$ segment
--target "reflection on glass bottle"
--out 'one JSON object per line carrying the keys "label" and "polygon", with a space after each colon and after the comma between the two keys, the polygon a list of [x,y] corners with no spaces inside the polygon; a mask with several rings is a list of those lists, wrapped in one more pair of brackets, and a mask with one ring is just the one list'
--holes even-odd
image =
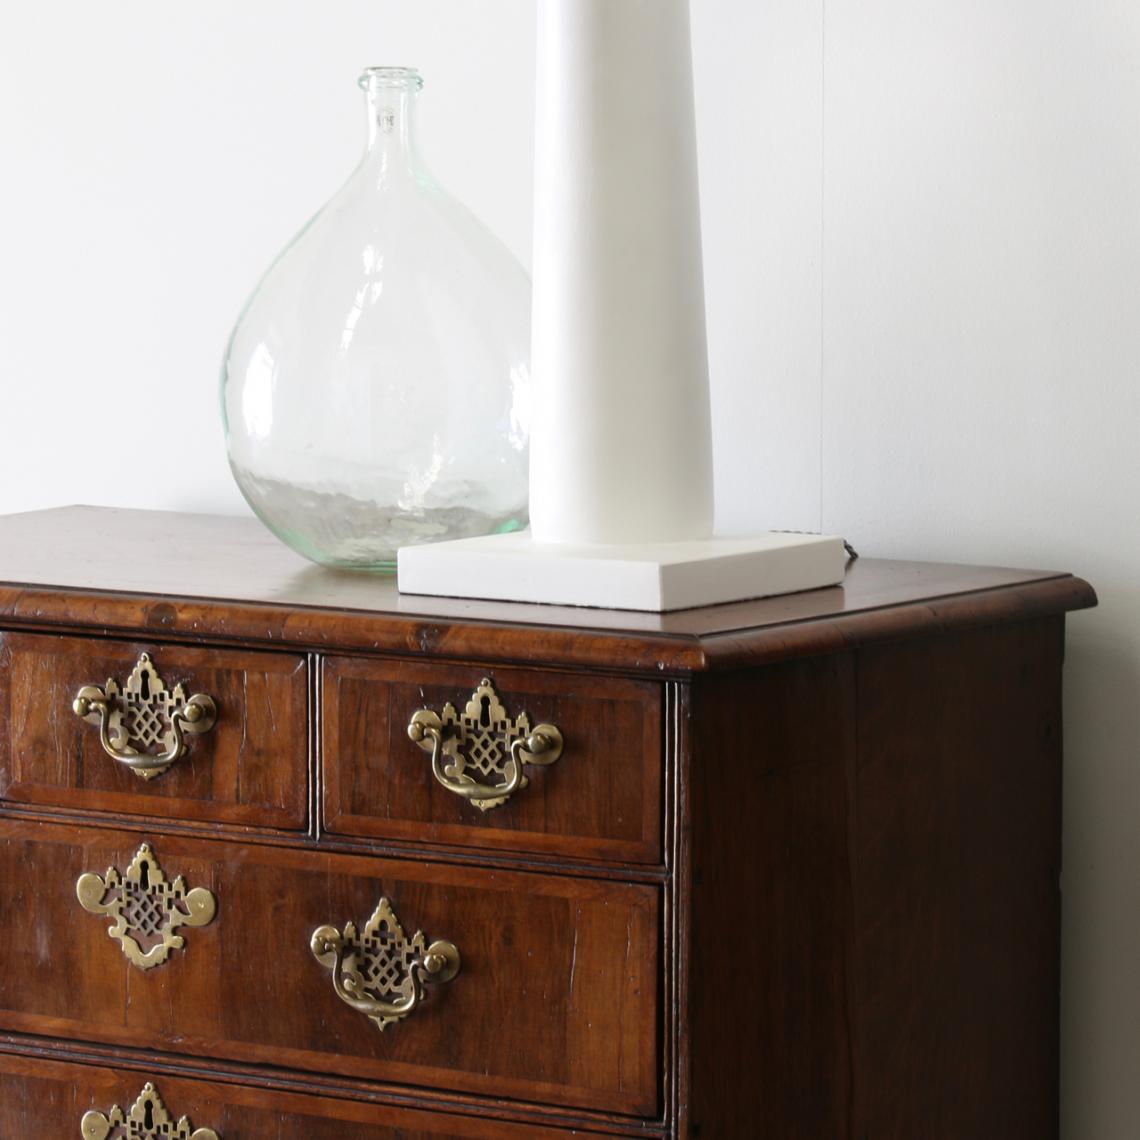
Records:
{"label": "reflection on glass bottle", "polygon": [[227,349],[222,374],[222,404],[231,467],[241,490],[258,516],[278,537],[315,562],[351,567],[392,567],[399,546],[519,529],[527,523],[530,280],[508,250],[434,180],[419,158],[414,135],[414,106],[423,81],[413,69],[371,67],[360,79],[368,105],[368,145],[364,158],[349,180],[272,265],[240,317]]}

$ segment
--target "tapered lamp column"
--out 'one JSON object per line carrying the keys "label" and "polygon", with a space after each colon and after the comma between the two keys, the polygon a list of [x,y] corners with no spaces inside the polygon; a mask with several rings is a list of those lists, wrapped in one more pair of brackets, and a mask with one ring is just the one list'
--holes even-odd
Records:
{"label": "tapered lamp column", "polygon": [[531,523],[534,540],[544,543],[638,543],[707,538],[713,530],[713,487],[703,280],[688,0],[538,0],[538,75],[532,372],[536,406],[531,441]]}
{"label": "tapered lamp column", "polygon": [[530,441],[530,532],[400,549],[399,589],[412,593],[662,612],[819,587],[843,581],[845,557],[841,538],[776,533],[744,538],[714,537],[711,432],[688,0],[538,0],[538,63],[532,364],[534,411]]}

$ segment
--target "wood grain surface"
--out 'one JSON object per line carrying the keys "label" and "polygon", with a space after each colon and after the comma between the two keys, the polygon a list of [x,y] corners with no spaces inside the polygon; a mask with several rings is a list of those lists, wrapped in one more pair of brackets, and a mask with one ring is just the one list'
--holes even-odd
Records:
{"label": "wood grain surface", "polygon": [[845,765],[854,748],[854,654],[847,652],[709,680],[693,686],[694,745],[689,776],[688,820],[691,897],[687,902],[688,969],[680,992],[689,1032],[683,1047],[689,1094],[679,1134],[696,1137],[756,1137],[765,1140],[863,1140],[851,1127],[849,1105],[852,1089],[845,937],[849,922]]}
{"label": "wood grain surface", "polygon": [[[663,686],[617,678],[472,666],[451,667],[408,661],[333,658],[324,660],[322,685],[325,825],[333,833],[426,843],[441,842],[469,847],[560,854],[567,857],[653,864],[662,861]],[[532,725],[552,723],[563,735],[563,753],[552,766],[528,766],[529,785],[501,806],[484,812],[440,785],[432,775],[430,755],[408,740],[407,727],[414,712],[427,707],[440,714],[449,701],[460,713],[484,675],[493,681],[510,717],[526,711]]]}
{"label": "wood grain surface", "polygon": [[[1060,708],[1063,620],[1055,618],[923,641],[910,641],[705,681],[695,687],[688,850],[693,888],[684,926],[690,946],[681,997],[686,1025],[681,1136],[864,1140],[1046,1140],[1057,1136],[1059,1042]],[[726,752],[737,759],[729,811],[715,760]],[[717,738],[698,729],[721,724]]]}
{"label": "wood grain surface", "polygon": [[[0,1026],[14,1031],[112,1043],[451,1090],[645,1115],[658,1113],[661,1064],[658,1044],[660,903],[659,889],[578,878],[492,871],[151,835],[151,846],[168,879],[177,875],[217,896],[217,918],[207,927],[183,930],[187,945],[148,973],[130,965],[106,931],[110,921],[84,912],[74,890],[80,874],[126,868],[139,845],[139,835],[0,820],[0,988]],[[383,895],[389,897],[409,937],[418,929],[458,945],[463,969],[451,983],[433,987],[416,1013],[383,1032],[335,996],[330,975],[310,953],[310,934],[321,925],[365,924]]]}
{"label": "wood grain surface", "polygon": [[[188,1116],[194,1128],[211,1128],[223,1140],[555,1140],[588,1134],[583,1131],[515,1123],[499,1119],[421,1111],[172,1077],[159,1077],[153,1081],[172,1118]],[[55,1061],[33,1060],[0,1053],[0,1137],[78,1138],[80,1121],[88,1110],[107,1114],[115,1104],[129,1112],[150,1076],[142,1072]],[[616,1134],[591,1130],[588,1135],[602,1140]]]}
{"label": "wood grain surface", "polygon": [[307,648],[375,651],[526,664],[533,662],[672,674],[737,667],[901,636],[920,628],[930,632],[1068,611],[1096,604],[1091,587],[1073,576],[1050,572],[860,559],[851,566],[842,587],[661,615],[399,595],[392,576],[335,571],[309,564],[277,541],[253,519],[80,507],[0,517],[0,623],[144,631],[155,636],[267,642]]}
{"label": "wood grain surface", "polygon": [[[0,796],[11,801],[96,812],[106,811],[282,829],[304,830],[308,822],[309,748],[308,672],[305,659],[294,654],[204,649],[146,641],[118,642],[103,639],[0,633]],[[169,688],[183,682],[187,695],[206,693],[218,707],[218,721],[208,733],[186,736],[187,752],[163,774],[146,781],[102,750],[98,727],[77,718],[71,704],[82,686],[125,681],[143,652],[147,652]]]}
{"label": "wood grain surface", "polygon": [[[1065,614],[1096,603],[1090,586],[1070,574],[858,560],[841,588],[659,616],[399,596],[391,579],[308,567],[252,521],[72,507],[0,520],[0,1135],[68,1135],[87,1106],[132,1101],[152,1070],[172,1108],[230,1140],[371,1140],[609,1135],[736,1140],[1057,1140],[1061,695]],[[559,725],[566,750],[507,805],[484,814],[440,787],[405,729],[414,710],[462,703],[486,675],[511,711]],[[463,971],[385,1034],[338,999],[308,945],[315,926],[365,922],[386,893],[406,928],[459,945]],[[146,785],[114,763],[69,708],[78,686],[124,676],[145,649],[166,678],[218,698],[220,720],[166,776]],[[155,971],[140,973],[75,897],[79,874],[125,866],[146,839],[167,873],[216,893],[219,914]]]}
{"label": "wood grain surface", "polygon": [[1005,1140],[1051,1140],[1058,1132],[1061,821],[1061,710],[1062,622],[1057,619],[955,637],[941,644],[913,644],[861,654],[858,673],[859,725],[855,768],[851,774],[852,970],[856,1134],[891,1140],[1001,1137]]}

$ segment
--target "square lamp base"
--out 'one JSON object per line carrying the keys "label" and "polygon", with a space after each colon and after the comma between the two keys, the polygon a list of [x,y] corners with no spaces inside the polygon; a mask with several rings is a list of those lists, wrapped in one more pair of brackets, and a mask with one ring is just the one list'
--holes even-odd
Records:
{"label": "square lamp base", "polygon": [[796,592],[838,584],[844,579],[846,552],[841,537],[779,533],[746,538],[720,538],[665,543],[585,546],[537,543],[525,532],[401,548],[398,554],[398,586],[401,593],[653,612],[663,612]]}

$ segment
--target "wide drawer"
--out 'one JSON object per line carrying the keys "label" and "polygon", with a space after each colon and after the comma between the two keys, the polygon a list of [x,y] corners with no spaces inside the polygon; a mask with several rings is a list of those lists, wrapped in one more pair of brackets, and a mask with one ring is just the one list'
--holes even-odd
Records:
{"label": "wide drawer", "polygon": [[[209,1129],[220,1140],[559,1140],[582,1132],[461,1115],[384,1106],[190,1079],[159,1077],[118,1069],[0,1054],[0,1137],[80,1138],[80,1125],[86,1115],[96,1136],[103,1119],[110,1121],[117,1106],[130,1124],[145,1126],[148,1106],[153,1130],[128,1134],[159,1138],[189,1135],[163,1128],[163,1111],[173,1124],[185,1116],[193,1129]],[[590,1132],[589,1136],[605,1140],[606,1134]]]}
{"label": "wide drawer", "polygon": [[[645,1116],[658,1112],[661,905],[659,887],[469,868],[157,835],[141,851],[138,835],[0,819],[0,1023],[13,1030],[329,1073],[350,1077]],[[462,961],[457,977],[422,987],[423,1001],[383,1030],[334,991],[334,979],[348,992],[353,969],[390,1004],[399,1004],[394,990],[407,982],[409,963],[424,962],[438,940],[453,943]],[[315,955],[314,932],[326,926],[346,935],[348,922],[355,924],[361,956],[337,973]],[[163,954],[168,934],[185,941]],[[184,925],[174,931],[169,917],[175,909]],[[149,953],[150,969],[130,963]],[[387,928],[378,926],[388,899]]]}
{"label": "wide drawer", "polygon": [[[0,640],[0,796],[10,801],[66,808],[289,830],[305,828],[308,820],[308,678],[305,658],[295,655],[6,632]],[[126,736],[101,731],[96,711],[83,721],[72,708],[79,693],[101,689]],[[205,732],[178,711],[200,694],[213,702],[214,724]],[[131,763],[154,763],[177,749],[182,753],[163,771],[133,769]],[[180,743],[171,732],[176,718],[182,730]]]}
{"label": "wide drawer", "polygon": [[[663,687],[657,683],[558,672],[335,657],[322,663],[324,806],[326,828],[336,834],[651,864],[662,860]],[[562,751],[551,764],[548,754],[527,756],[519,770],[525,784],[508,796],[482,796],[481,788],[498,791],[515,777],[510,747],[531,731],[542,733],[549,725],[557,730]],[[428,711],[441,725],[442,753],[436,764],[429,733],[418,746],[409,736],[409,726]]]}

